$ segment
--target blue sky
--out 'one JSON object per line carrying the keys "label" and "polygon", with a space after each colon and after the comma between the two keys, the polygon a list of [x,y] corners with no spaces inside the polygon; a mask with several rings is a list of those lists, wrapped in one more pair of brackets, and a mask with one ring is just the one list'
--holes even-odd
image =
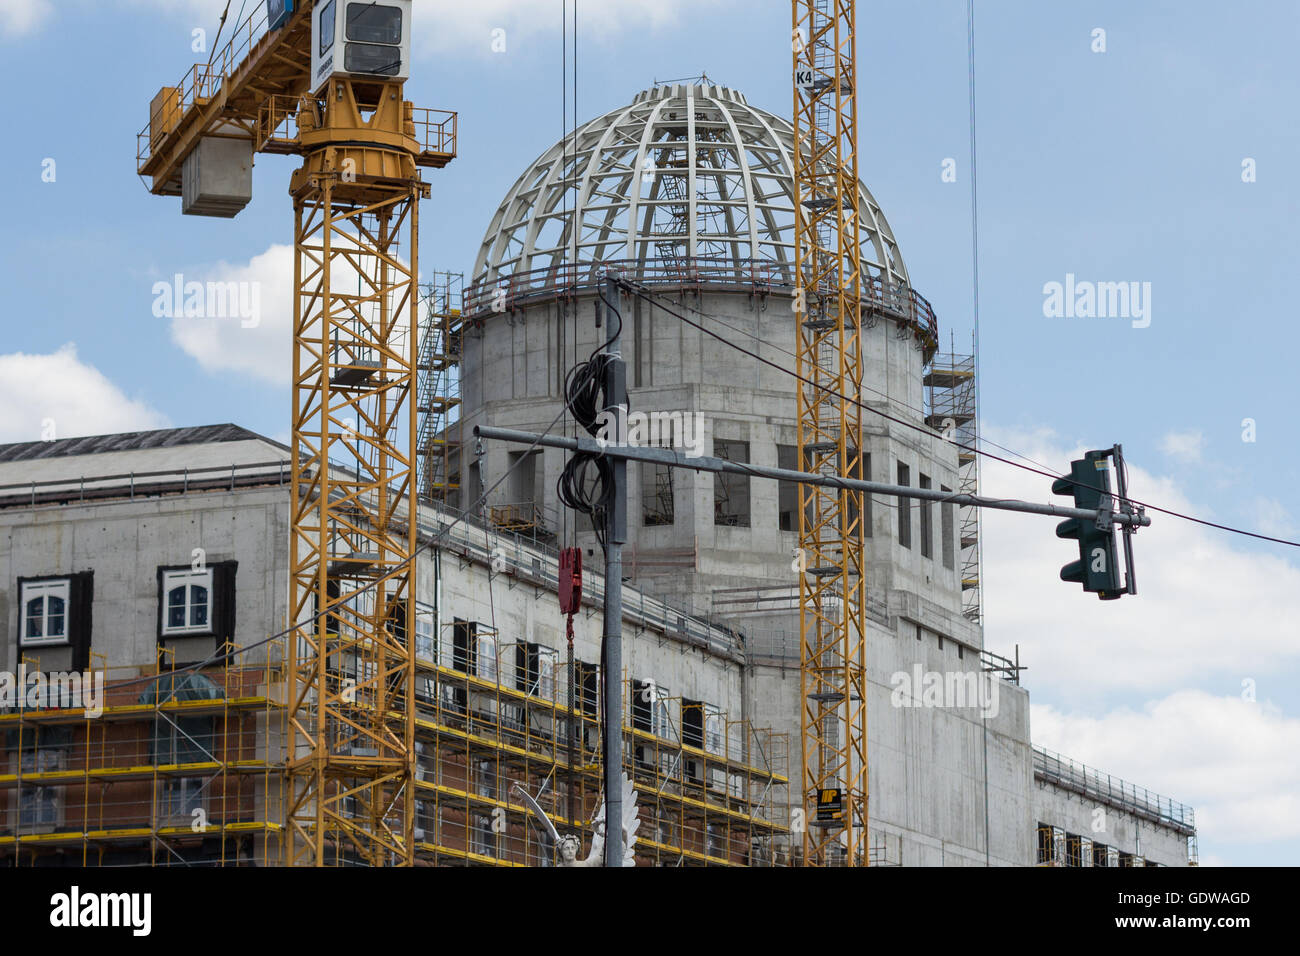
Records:
{"label": "blue sky", "polygon": [[[1294,120],[1300,77],[1293,64],[1300,9],[1295,3],[979,1],[978,30],[983,415],[987,436],[1061,470],[1074,450],[1122,442],[1135,469],[1135,497],[1275,536],[1300,538],[1299,506],[1287,493],[1300,472],[1294,413],[1300,335],[1290,279],[1300,255],[1300,130]],[[41,92],[5,98],[4,128],[19,132],[0,153],[11,222],[0,234],[7,312],[0,352],[0,442],[36,439],[48,414],[64,433],[232,421],[280,438],[288,428],[288,389],[252,354],[214,357],[182,346],[152,310],[154,282],[177,273],[241,276],[277,262],[267,251],[290,242],[289,157],[259,157],[253,204],[235,221],[182,218],[179,200],[151,198],[134,174],[135,142],[154,93],[193,64],[192,29],[214,31],[223,0],[0,0],[0,70],[11,85]],[[1145,593],[1101,608],[1054,577],[1070,554],[1043,519],[990,517],[986,530],[988,646],[1005,654],[1017,643],[1030,666],[1036,740],[1198,807],[1206,862],[1289,863],[1300,850],[1300,744],[1300,561],[1296,550],[1203,531],[1161,516],[1136,540]],[[913,280],[962,349],[972,331],[965,0],[877,0],[860,4],[861,174],[888,216]],[[422,268],[470,272],[488,219],[519,172],[562,134],[559,0],[488,0],[476,5],[417,0],[419,59],[406,95],[417,104],[460,111],[460,158],[445,171],[428,173],[434,195],[423,211]],[[789,116],[789,6],[783,1],[584,0],[578,114],[582,121],[625,103],[654,80],[707,73],[769,110]],[[1044,317],[1044,285],[1070,274],[1083,280],[1151,283],[1151,323]],[[1046,501],[1047,481],[990,466],[985,490]],[[491,29],[506,29],[507,52],[491,52]],[[957,160],[958,183],[941,181],[942,162]],[[1257,182],[1242,182],[1243,160],[1255,160]],[[42,182],[43,160],[56,160],[56,181]],[[1256,421],[1257,441],[1241,440],[1245,418]],[[1106,52],[1093,52],[1095,29],[1105,29]]]}

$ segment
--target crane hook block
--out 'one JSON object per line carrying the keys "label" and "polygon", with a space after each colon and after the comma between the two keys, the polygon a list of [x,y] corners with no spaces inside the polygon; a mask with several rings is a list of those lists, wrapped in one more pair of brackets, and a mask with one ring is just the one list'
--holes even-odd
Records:
{"label": "crane hook block", "polygon": [[562,613],[572,616],[580,610],[582,597],[582,553],[580,548],[566,548],[561,553],[559,559],[559,600]]}

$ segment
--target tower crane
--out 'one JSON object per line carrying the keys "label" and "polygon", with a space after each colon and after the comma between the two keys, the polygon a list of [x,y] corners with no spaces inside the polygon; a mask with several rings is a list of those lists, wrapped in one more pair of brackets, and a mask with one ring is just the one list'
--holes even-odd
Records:
{"label": "tower crane", "polygon": [[286,696],[285,862],[290,865],[412,865],[414,856],[414,658],[410,636],[415,634],[416,473],[419,205],[431,192],[419,169],[445,167],[456,155],[456,114],[416,108],[402,97],[411,62],[412,0],[268,0],[240,24],[224,48],[153,98],[149,124],[139,135],[137,170],[155,196],[180,196],[185,214],[233,218],[251,201],[254,154],[298,155],[303,162],[289,181],[294,213],[294,268],[289,616],[292,623]]}
{"label": "tower crane", "polygon": [[[855,43],[856,0],[793,0],[796,262],[797,287],[798,452],[803,470],[862,480],[862,305]],[[869,864],[864,529],[865,512],[863,492],[805,484],[800,485],[800,583],[803,863],[814,867]]]}

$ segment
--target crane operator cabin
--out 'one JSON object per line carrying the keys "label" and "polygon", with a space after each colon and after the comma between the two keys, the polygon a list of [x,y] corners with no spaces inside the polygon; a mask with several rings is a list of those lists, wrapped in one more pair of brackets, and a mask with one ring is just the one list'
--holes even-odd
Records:
{"label": "crane operator cabin", "polygon": [[388,0],[382,3],[363,0],[328,0],[313,12],[312,89],[318,96],[329,79],[339,75],[358,77],[374,76],[393,81],[403,81],[409,78],[412,0]]}

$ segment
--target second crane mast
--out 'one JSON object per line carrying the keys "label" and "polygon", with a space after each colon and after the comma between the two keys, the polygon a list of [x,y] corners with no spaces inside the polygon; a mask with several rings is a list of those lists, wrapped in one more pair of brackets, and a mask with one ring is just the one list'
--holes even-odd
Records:
{"label": "second crane mast", "polygon": [[[855,49],[855,0],[793,0],[796,262],[797,290],[798,454],[804,471],[862,479],[862,298]],[[865,865],[869,862],[864,533],[865,510],[863,492],[804,484],[800,486],[800,581],[803,862],[811,866]]]}

